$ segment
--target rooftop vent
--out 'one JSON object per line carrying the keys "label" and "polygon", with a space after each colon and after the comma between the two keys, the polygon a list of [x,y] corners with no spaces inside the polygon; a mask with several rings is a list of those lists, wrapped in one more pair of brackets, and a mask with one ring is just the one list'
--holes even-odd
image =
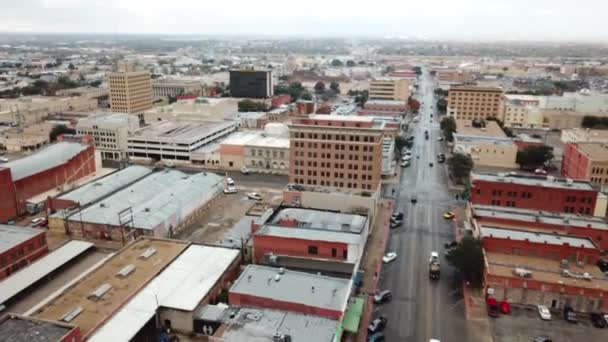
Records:
{"label": "rooftop vent", "polygon": [[140,258],[147,259],[149,258],[157,252],[155,248],[151,247],[149,248],[147,248],[140,256]]}
{"label": "rooftop vent", "polygon": [[83,312],[83,308],[80,306],[76,306],[68,311],[67,313],[60,318],[61,321],[66,322],[70,322],[75,318],[82,312]]}
{"label": "rooftop vent", "polygon": [[126,277],[136,269],[135,265],[131,264],[129,264],[122,268],[116,275],[119,276]]}
{"label": "rooftop vent", "polygon": [[100,285],[95,291],[90,294],[88,298],[94,300],[98,300],[102,298],[104,294],[108,292],[112,287],[110,284],[106,283],[103,283],[105,284]]}

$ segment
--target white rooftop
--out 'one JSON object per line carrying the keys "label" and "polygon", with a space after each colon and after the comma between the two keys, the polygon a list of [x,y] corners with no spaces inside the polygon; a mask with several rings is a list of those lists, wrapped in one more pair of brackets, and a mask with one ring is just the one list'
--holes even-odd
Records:
{"label": "white rooftop", "polygon": [[313,120],[332,121],[340,121],[363,122],[373,122],[375,117],[367,116],[345,115],[334,115],[314,114],[310,114],[308,118]]}
{"label": "white rooftop", "polygon": [[89,341],[93,342],[120,341],[128,341],[155,315],[157,308],[157,302],[160,307],[185,311],[193,311],[205,297],[239,255],[239,250],[219,247],[214,247],[199,245],[191,245],[116,313],[90,337]]}
{"label": "white rooftop", "polygon": [[104,123],[123,124],[128,126],[130,119],[133,120],[133,115],[126,113],[115,113],[106,112],[94,114],[85,118],[80,119],[78,122],[78,126],[83,125],[91,125],[95,123]]}
{"label": "white rooftop", "polygon": [[265,147],[283,148],[285,149],[289,148],[290,143],[288,138],[281,137],[262,132],[235,132],[231,134],[220,143],[223,145],[238,145],[242,146]]}
{"label": "white rooftop", "polygon": [[590,239],[585,238],[553,234],[527,231],[513,229],[497,228],[486,226],[481,226],[481,235],[484,237],[491,237],[503,239],[508,239],[520,241],[528,241],[532,243],[559,245],[568,244],[573,247],[580,247],[592,249],[596,248]]}
{"label": "white rooftop", "polygon": [[14,247],[40,234],[44,233],[45,230],[26,227],[19,227],[11,225],[6,225],[0,224],[0,254],[1,254]]}
{"label": "white rooftop", "polygon": [[267,224],[280,225],[280,220],[285,220],[294,219],[298,221],[298,227],[312,229],[331,231],[338,231],[354,233],[361,233],[367,220],[366,216],[311,209],[299,208],[281,208]]}
{"label": "white rooftop", "polygon": [[349,232],[345,232],[321,230],[315,229],[287,227],[283,227],[272,225],[265,225],[257,231],[255,235],[265,235],[286,238],[319,241],[335,242],[349,244],[359,244],[362,240],[360,235]]}
{"label": "white rooftop", "polygon": [[10,168],[13,180],[14,181],[19,180],[44,171],[54,168],[67,162],[79,153],[87,149],[87,146],[82,144],[70,142],[58,142],[29,156],[2,164],[0,164],[0,167]]}

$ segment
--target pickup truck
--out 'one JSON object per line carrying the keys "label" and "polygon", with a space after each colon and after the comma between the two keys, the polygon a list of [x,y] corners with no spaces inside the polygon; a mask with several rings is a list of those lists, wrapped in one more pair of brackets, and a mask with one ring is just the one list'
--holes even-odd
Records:
{"label": "pickup truck", "polygon": [[439,280],[440,276],[440,264],[437,262],[431,262],[429,266],[429,278],[433,280]]}

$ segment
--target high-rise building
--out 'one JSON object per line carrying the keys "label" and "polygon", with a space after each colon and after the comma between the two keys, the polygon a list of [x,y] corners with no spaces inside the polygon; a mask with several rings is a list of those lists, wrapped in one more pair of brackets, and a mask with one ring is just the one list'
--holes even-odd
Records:
{"label": "high-rise building", "polygon": [[134,71],[132,66],[127,64],[120,64],[118,72],[113,72],[108,74],[108,80],[110,91],[110,96],[111,108],[113,112],[136,113],[140,113],[152,107],[153,94],[151,76],[148,71]]}
{"label": "high-rise building", "polygon": [[369,99],[386,100],[396,100],[407,101],[410,95],[409,87],[409,83],[406,79],[394,78],[377,78],[370,81],[369,90]]}
{"label": "high-rise building", "polygon": [[230,70],[230,93],[232,97],[259,98],[267,98],[273,96],[273,84],[271,71],[248,69],[243,69],[239,70]]}
{"label": "high-rise building", "polygon": [[381,177],[383,152],[384,122],[376,120],[372,117],[358,116],[319,115],[313,114],[306,118],[295,118],[290,126],[290,155],[289,178],[290,183],[304,185],[321,186],[376,191],[380,183]]}
{"label": "high-rise building", "polygon": [[448,106],[447,111],[448,115],[452,116],[456,119],[461,120],[485,119],[489,117],[494,117],[502,120],[503,112],[503,89],[494,87],[460,86],[450,87],[448,95]]}

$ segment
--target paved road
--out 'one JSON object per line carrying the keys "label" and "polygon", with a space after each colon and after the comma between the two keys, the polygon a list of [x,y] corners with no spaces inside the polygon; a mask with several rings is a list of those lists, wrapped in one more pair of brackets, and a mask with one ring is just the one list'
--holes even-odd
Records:
{"label": "paved road", "polygon": [[[380,306],[376,310],[387,316],[389,322],[385,332],[388,341],[425,342],[434,337],[442,342],[459,341],[477,341],[473,330],[464,317],[464,306],[459,282],[453,269],[448,265],[443,256],[445,242],[453,239],[452,223],[443,219],[442,214],[456,206],[454,195],[448,192],[446,164],[437,164],[437,154],[444,152],[444,144],[437,141],[440,131],[436,114],[430,117],[436,104],[433,96],[434,82],[426,71],[420,78],[418,99],[423,102],[420,112],[420,123],[410,125],[410,133],[416,137],[412,152],[412,166],[403,170],[398,190],[398,207],[405,215],[403,227],[392,230],[387,250],[397,252],[398,256],[394,262],[385,266],[381,275],[380,289],[390,289],[393,293],[393,299],[390,303]],[[438,282],[430,280],[428,276],[428,262],[431,251],[438,251],[441,255],[441,278]],[[412,193],[418,196],[418,203],[413,205],[410,201]],[[430,140],[424,140],[424,130],[429,130]],[[432,162],[434,167],[428,166]]]}

